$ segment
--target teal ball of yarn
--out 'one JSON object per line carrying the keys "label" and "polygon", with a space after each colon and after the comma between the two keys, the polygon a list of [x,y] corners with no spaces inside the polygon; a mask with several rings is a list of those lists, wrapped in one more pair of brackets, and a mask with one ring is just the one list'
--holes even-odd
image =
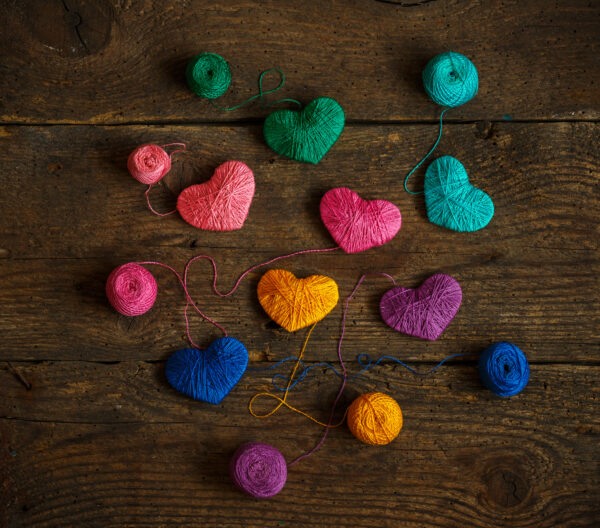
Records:
{"label": "teal ball of yarn", "polygon": [[194,57],[188,64],[186,70],[186,76],[187,84],[193,92],[201,97],[211,99],[215,99],[223,95],[229,87],[231,80],[231,72],[227,61],[217,54],[209,53],[203,53]]}
{"label": "teal ball of yarn", "polygon": [[474,64],[462,54],[454,52],[447,52],[436,56],[429,61],[422,74],[424,87],[428,95],[435,103],[445,107],[458,107],[469,101],[478,93],[478,75]]}

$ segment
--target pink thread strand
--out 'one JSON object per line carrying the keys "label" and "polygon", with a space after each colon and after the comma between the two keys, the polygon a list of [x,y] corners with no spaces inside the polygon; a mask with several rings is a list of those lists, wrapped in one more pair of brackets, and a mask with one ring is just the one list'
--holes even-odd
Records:
{"label": "pink thread strand", "polygon": [[383,276],[388,278],[393,282],[394,286],[397,286],[395,279],[391,276],[382,272],[363,274],[358,281],[351,293],[346,299],[342,319],[342,327],[337,352],[340,365],[343,374],[341,386],[339,390],[332,406],[327,426],[320,440],[311,450],[288,463],[288,468],[305,458],[309,457],[317,451],[322,446],[326,439],[332,424],[337,405],[341,397],[346,385],[347,375],[347,370],[344,363],[341,352],[342,343],[345,333],[347,311],[351,300],[357,291],[362,282],[369,276]]}
{"label": "pink thread strand", "polygon": [[253,271],[261,267],[275,262],[279,260],[303,254],[329,252],[339,249],[341,247],[337,246],[332,248],[303,250],[284,255],[279,256],[262,263],[253,266],[245,271],[239,276],[232,289],[226,293],[221,293],[217,288],[217,284],[218,274],[216,262],[210,255],[199,255],[191,258],[186,265],[184,276],[187,275],[188,267],[195,261],[199,259],[205,259],[210,260],[213,268],[213,290],[218,296],[223,297],[229,296],[235,292],[244,278]]}
{"label": "pink thread strand", "polygon": [[[152,213],[158,216],[163,217],[168,216],[176,212],[177,210],[176,208],[166,213],[160,213],[155,210],[152,206],[150,202],[149,193],[153,184],[150,184],[145,192],[146,201],[149,208]],[[186,152],[186,143],[177,142],[161,145],[159,146],[165,150],[165,147],[174,146],[181,146],[184,148],[177,149],[172,152],[168,154],[170,159],[175,154],[179,152]]]}
{"label": "pink thread strand", "polygon": [[152,213],[153,213],[158,216],[164,217],[172,214],[176,212],[177,210],[178,209],[173,209],[173,210],[166,213],[160,213],[155,210],[151,205],[149,195],[150,189],[151,191],[152,184],[150,184],[145,192],[146,199],[148,206]]}
{"label": "pink thread strand", "polygon": [[[223,332],[223,333],[226,338],[228,334],[225,328],[203,313],[198,307],[191,297],[188,290],[186,282],[175,269],[168,265],[154,261],[144,261],[136,263],[140,265],[156,265],[169,270],[176,276],[184,290],[186,297],[186,306],[184,312],[186,323],[186,331],[188,339],[191,345],[197,349],[201,349],[192,339],[190,334],[189,323],[187,312],[190,303],[200,316]],[[187,265],[186,270],[187,272]]]}

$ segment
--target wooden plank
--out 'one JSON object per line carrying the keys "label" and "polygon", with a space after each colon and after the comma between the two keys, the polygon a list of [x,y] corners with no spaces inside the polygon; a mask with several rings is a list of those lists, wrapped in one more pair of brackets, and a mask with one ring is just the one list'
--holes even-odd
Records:
{"label": "wooden plank", "polygon": [[[376,448],[357,443],[344,426],[331,432],[325,446],[313,457],[291,468],[284,492],[266,503],[242,496],[229,481],[227,463],[236,446],[245,441],[265,441],[277,446],[289,460],[313,446],[321,431],[299,416],[283,413],[263,422],[248,416],[245,404],[255,388],[248,378],[218,408],[195,402],[171,392],[157,374],[159,366],[125,361],[118,365],[91,365],[77,362],[18,366],[33,380],[33,389],[28,392],[6,372],[0,372],[3,416],[0,423],[5,490],[0,511],[0,526],[42,528],[76,526],[303,526],[378,527],[382,526],[457,527],[555,527],[593,526],[597,520],[600,485],[596,449],[600,427],[596,410],[599,366],[534,365],[530,385],[517,397],[499,400],[481,386],[472,362],[448,366],[431,377],[419,380],[398,369],[383,366],[351,384],[343,399],[343,407],[363,391],[382,390],[395,396],[404,411],[404,426],[399,438],[387,447]],[[294,403],[323,417],[338,385],[332,375],[314,377],[290,396]]]}
{"label": "wooden plank", "polygon": [[[347,184],[366,198],[386,197],[399,205],[404,214],[402,232],[386,246],[355,255],[337,253],[299,257],[280,264],[300,276],[321,272],[337,279],[344,298],[362,272],[388,271],[404,285],[414,287],[429,274],[443,270],[459,279],[464,289],[464,306],[439,343],[428,343],[398,335],[381,323],[377,308],[378,300],[389,284],[374,279],[353,306],[347,346],[376,355],[392,351],[405,359],[435,361],[451,353],[480,350],[496,339],[518,341],[535,361],[597,361],[598,323],[598,177],[598,125],[586,123],[497,124],[449,125],[438,154],[452,153],[464,162],[474,183],[490,193],[497,207],[492,223],[479,233],[459,234],[428,223],[422,198],[408,195],[401,187],[402,177],[435,132],[435,126],[350,126],[325,160],[315,168],[276,157],[261,143],[257,127],[5,127],[0,150],[5,170],[1,175],[4,214],[0,226],[4,233],[0,327],[6,359],[83,359],[87,360],[162,359],[184,343],[181,293],[166,272],[156,271],[160,286],[159,302],[151,312],[138,320],[120,317],[106,304],[103,282],[114,267],[130,260],[160,260],[181,268],[190,256],[207,252],[217,259],[221,272],[220,285],[224,290],[244,268],[300,248],[331,247],[333,243],[318,217],[318,203],[326,189]],[[257,194],[245,227],[238,232],[210,233],[196,230],[178,218],[156,219],[144,206],[142,187],[124,171],[125,159],[132,146],[153,139],[160,142],[186,138],[192,152],[178,158],[166,184],[173,190],[206,179],[218,164],[243,152],[257,179]],[[271,325],[255,299],[255,287],[261,271],[252,274],[233,299],[221,300],[210,293],[210,266],[197,263],[190,285],[202,308],[245,342],[255,357],[273,359],[295,354],[303,336],[286,334]],[[333,360],[341,310],[341,305],[317,328],[307,358]],[[217,336],[207,325],[193,322],[193,332],[204,343]],[[355,152],[367,145],[374,152],[358,163]],[[422,175],[415,177],[414,188],[421,186]]]}
{"label": "wooden plank", "polygon": [[[520,258],[493,260],[485,264],[470,260],[443,265],[435,254],[427,264],[412,256],[400,265],[381,267],[380,260],[365,269],[324,256],[283,266],[301,276],[322,272],[337,280],[343,299],[348,295],[362,271],[384,269],[393,274],[404,286],[415,287],[427,276],[437,271],[450,272],[463,286],[463,303],[455,319],[437,342],[429,342],[397,333],[382,323],[378,307],[380,297],[393,285],[385,279],[374,279],[365,286],[351,306],[345,348],[349,358],[363,351],[375,357],[386,354],[413,361],[438,361],[447,355],[462,352],[478,352],[496,340],[509,340],[519,344],[533,361],[598,361],[599,302],[596,293],[598,266],[596,256],[588,254],[579,261],[562,259],[561,252],[545,252],[541,261]],[[187,344],[183,315],[184,296],[181,289],[167,271],[153,271],[159,283],[159,298],[148,314],[134,318],[119,315],[109,305],[104,292],[105,278],[120,261],[116,259],[75,260],[8,260],[0,271],[0,337],[3,343],[3,358],[19,360],[65,359],[108,361],[126,359],[161,360]],[[198,270],[196,278],[190,283],[191,291],[203,310],[243,342],[256,359],[278,360],[298,353],[306,331],[290,334],[271,322],[256,300],[256,285],[261,273],[255,272],[232,298],[220,299],[209,292],[210,277]],[[335,360],[342,308],[340,302],[327,318],[317,325],[306,354],[307,359]],[[192,316],[192,335],[202,347],[220,335],[220,331]],[[233,266],[239,253],[229,253],[223,264]],[[163,258],[176,264],[182,269],[184,259]]]}
{"label": "wooden plank", "polygon": [[96,1],[29,0],[1,3],[0,18],[6,22],[0,37],[0,91],[2,95],[0,120],[5,123],[107,123],[187,121],[225,121],[250,117],[261,118],[267,114],[255,104],[235,113],[218,112],[188,90],[182,78],[187,61],[198,52],[211,51],[225,56],[232,65],[233,83],[223,105],[235,104],[256,93],[258,73],[268,68],[281,68],[287,73],[287,85],[280,95],[307,101],[320,95],[338,98],[350,120],[435,120],[440,110],[426,97],[420,81],[421,71],[429,58],[449,48],[464,53],[474,61],[480,74],[480,93],[474,101],[448,114],[449,119],[569,119],[598,119],[600,115],[600,67],[597,29],[600,18],[600,4],[586,0],[573,0],[550,3],[543,0],[520,2],[464,0],[435,1],[407,9],[376,1],[326,2],[247,0],[235,3],[192,2]]}
{"label": "wooden plank", "polygon": [[[272,256],[300,249],[334,246],[319,217],[319,200],[331,187],[348,186],[369,199],[385,197],[397,204],[404,214],[402,232],[387,246],[347,260],[356,267],[383,253],[461,253],[485,260],[536,249],[589,250],[598,249],[600,195],[597,168],[600,161],[600,148],[597,141],[600,125],[593,123],[515,124],[480,122],[470,125],[448,125],[436,155],[455,155],[465,165],[473,183],[492,195],[496,208],[495,217],[486,229],[470,234],[456,233],[428,223],[423,198],[405,193],[402,183],[405,175],[427,150],[438,132],[436,125],[348,127],[324,160],[315,167],[282,158],[267,148],[258,127],[175,126],[163,127],[4,127],[0,136],[0,149],[3,214],[0,221],[3,257],[105,257],[129,251],[139,259],[141,248],[186,247],[191,255],[205,248],[236,248]],[[243,230],[225,233],[201,231],[185,223],[178,215],[160,219],[148,212],[143,194],[145,187],[133,179],[126,170],[127,155],[143,142],[163,142],[187,141],[189,152],[175,156],[173,169],[164,181],[172,195],[161,202],[161,188],[152,189],[155,206],[167,211],[180,189],[207,180],[218,165],[229,159],[241,159],[253,169],[257,184],[256,196]],[[412,189],[422,188],[424,170],[418,172],[411,184]],[[252,265],[264,255],[258,255],[247,263]]]}

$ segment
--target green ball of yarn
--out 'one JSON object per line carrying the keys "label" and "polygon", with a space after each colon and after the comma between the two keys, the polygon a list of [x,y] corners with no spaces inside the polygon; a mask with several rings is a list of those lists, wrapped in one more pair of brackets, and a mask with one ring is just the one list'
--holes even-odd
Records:
{"label": "green ball of yarn", "polygon": [[458,107],[472,99],[478,92],[478,75],[474,64],[465,56],[456,52],[446,52],[432,58],[423,71],[422,76],[425,90],[431,99],[436,103],[445,107]]}
{"label": "green ball of yarn", "polygon": [[187,84],[193,92],[201,97],[211,99],[215,99],[223,95],[229,87],[231,80],[231,72],[227,61],[219,55],[211,53],[203,53],[194,57],[188,64],[186,70],[186,76]]}

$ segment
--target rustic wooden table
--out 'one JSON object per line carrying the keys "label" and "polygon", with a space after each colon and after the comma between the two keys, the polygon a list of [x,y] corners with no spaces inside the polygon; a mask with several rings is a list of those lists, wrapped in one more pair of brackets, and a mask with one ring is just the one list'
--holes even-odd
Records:
{"label": "rustic wooden table", "polygon": [[[600,525],[598,378],[600,374],[598,281],[599,263],[600,3],[593,1],[437,0],[406,8],[375,1],[146,1],[4,0],[0,5],[0,179],[2,186],[0,297],[0,527],[305,527],[555,527]],[[344,298],[363,271],[386,271],[410,288],[435,271],[450,273],[461,282],[465,299],[457,317],[437,343],[399,335],[381,322],[376,303],[388,284],[374,278],[352,304],[344,354],[354,370],[356,353],[392,354],[423,370],[451,353],[478,352],[494,341],[509,340],[521,346],[531,362],[531,381],[523,393],[511,399],[498,399],[480,384],[474,360],[457,360],[424,380],[388,364],[350,383],[342,403],[365,391],[384,391],[398,400],[406,417],[402,434],[389,447],[375,448],[358,443],[345,428],[335,429],[317,455],[292,468],[285,491],[266,503],[239,494],[226,473],[230,455],[244,440],[268,441],[291,459],[313,446],[323,430],[287,411],[261,422],[247,414],[248,397],[269,385],[270,374],[249,372],[219,407],[188,400],[170,388],[164,378],[165,358],[186,343],[180,289],[168,272],[154,269],[160,292],[155,308],[137,319],[117,315],[105,299],[104,283],[111,269],[129,260],[160,260],[181,268],[188,258],[203,251],[217,258],[224,288],[248,265],[297,249],[331,246],[332,242],[318,215],[321,194],[335,186],[349,186],[366,198],[388,198],[403,212],[403,230],[390,244],[364,253],[302,256],[281,264],[301,277],[318,272],[335,278]],[[489,227],[463,235],[428,223],[422,198],[406,194],[401,181],[437,135],[439,109],[424,95],[419,74],[429,58],[447,48],[465,53],[478,67],[481,91],[473,101],[448,113],[444,135],[437,152],[460,158],[475,181],[493,197],[497,211]],[[182,77],[187,60],[202,50],[217,52],[231,61],[233,82],[224,104],[235,103],[255,93],[258,73],[273,66],[285,70],[288,82],[280,94],[307,102],[317,96],[334,96],[345,109],[348,123],[338,143],[318,166],[302,164],[275,155],[262,140],[261,125],[268,112],[255,103],[233,113],[220,113],[188,90]],[[196,230],[177,217],[157,218],[146,210],[142,187],[126,173],[126,156],[136,145],[185,141],[190,152],[177,156],[156,203],[167,207],[181,187],[207,179],[218,164],[240,158],[255,171],[258,190],[243,230],[221,234]],[[210,294],[210,267],[199,263],[190,286],[200,305],[247,345],[255,368],[298,353],[306,331],[290,334],[270,323],[254,295],[260,272],[253,273],[234,298],[220,299]],[[292,403],[324,419],[340,381],[323,368],[291,396]],[[342,304],[315,329],[306,357],[309,363],[335,360]],[[218,336],[210,325],[193,319],[192,333],[203,344]],[[422,169],[413,184],[422,185]]]}

